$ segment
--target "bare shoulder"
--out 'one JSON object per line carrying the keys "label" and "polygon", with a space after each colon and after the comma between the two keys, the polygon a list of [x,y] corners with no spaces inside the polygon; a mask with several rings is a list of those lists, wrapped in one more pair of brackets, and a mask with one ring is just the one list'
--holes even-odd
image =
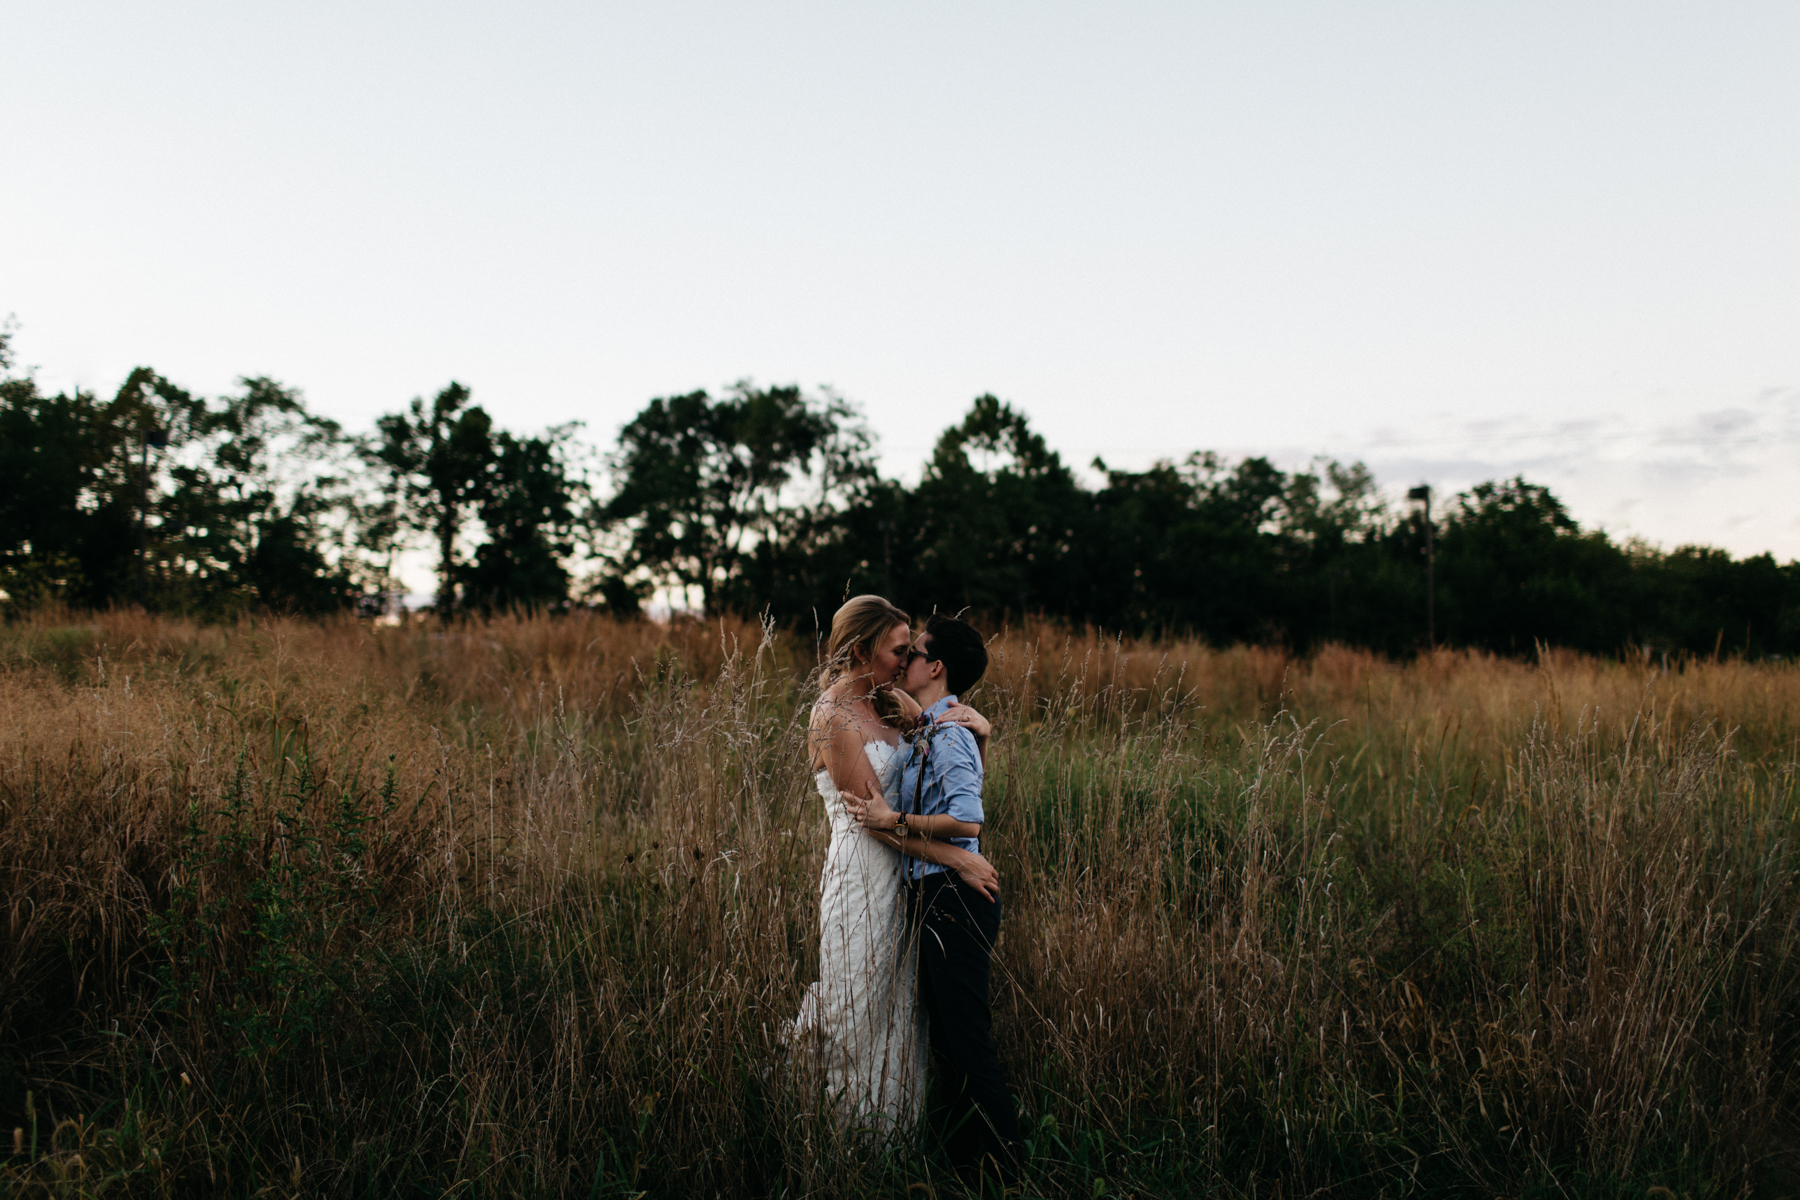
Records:
{"label": "bare shoulder", "polygon": [[840,683],[826,690],[814,704],[809,721],[809,729],[816,737],[831,737],[859,727],[860,720],[854,700],[847,695],[844,686]]}

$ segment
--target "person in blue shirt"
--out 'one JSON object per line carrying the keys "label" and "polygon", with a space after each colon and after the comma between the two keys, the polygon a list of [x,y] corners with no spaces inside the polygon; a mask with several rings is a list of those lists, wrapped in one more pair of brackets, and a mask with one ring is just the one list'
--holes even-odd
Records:
{"label": "person in blue shirt", "polygon": [[[999,933],[1000,909],[997,884],[977,888],[936,862],[904,856],[910,926],[918,942],[920,999],[927,1012],[932,1056],[937,1076],[932,1117],[944,1132],[947,1153],[958,1169],[983,1168],[991,1161],[1005,1184],[1016,1179],[1021,1144],[1015,1106],[993,1042],[990,997],[991,954]],[[984,816],[981,793],[985,770],[979,746],[967,728],[934,720],[984,675],[988,657],[980,634],[964,621],[935,616],[910,648],[899,686],[916,700],[923,711],[903,762],[897,812],[877,797],[846,802],[864,827],[900,838],[944,839],[977,855]]]}

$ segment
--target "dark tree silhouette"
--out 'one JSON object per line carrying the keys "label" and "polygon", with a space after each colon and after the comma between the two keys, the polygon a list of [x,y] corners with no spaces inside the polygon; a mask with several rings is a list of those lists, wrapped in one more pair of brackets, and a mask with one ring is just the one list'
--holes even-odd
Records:
{"label": "dark tree silhouette", "polygon": [[365,451],[370,461],[386,472],[389,493],[401,515],[402,525],[431,535],[437,542],[439,586],[436,604],[440,615],[447,617],[457,608],[459,573],[457,541],[470,511],[482,498],[494,456],[491,419],[482,407],[470,405],[470,389],[452,381],[428,403],[415,397],[406,411],[379,416],[376,435]]}
{"label": "dark tree silhouette", "polygon": [[612,594],[620,600],[634,593],[633,583],[699,593],[701,608],[710,613],[729,606],[760,607],[742,588],[746,567],[759,556],[778,562],[797,537],[826,535],[824,517],[855,503],[874,477],[869,436],[847,404],[832,396],[810,400],[795,386],[759,388],[743,382],[716,400],[703,391],[654,400],[622,429],[611,465],[617,491],[601,511],[601,519],[617,540],[609,556]]}
{"label": "dark tree silhouette", "polygon": [[504,431],[494,435],[490,474],[476,504],[487,539],[475,549],[472,562],[462,570],[467,604],[488,611],[515,608],[534,610],[561,604],[568,599],[571,580],[565,561],[573,549],[579,486],[562,456],[573,429],[565,426],[544,437],[516,437]]}

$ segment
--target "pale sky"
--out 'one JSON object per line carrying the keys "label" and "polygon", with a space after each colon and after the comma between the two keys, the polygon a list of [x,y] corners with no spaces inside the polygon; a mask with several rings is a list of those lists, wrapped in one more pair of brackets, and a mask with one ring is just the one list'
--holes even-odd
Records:
{"label": "pale sky", "polygon": [[0,309],[23,322],[15,347],[46,386],[110,390],[138,363],[209,394],[244,374],[274,375],[353,428],[457,378],[505,425],[523,431],[578,418],[600,444],[651,397],[739,380],[831,386],[865,407],[893,473],[912,478],[932,439],[985,390],[1015,403],[1068,459],[1134,466],[1196,450],[1365,459],[1393,490],[1423,481],[1447,490],[1517,471],[1555,488],[1583,522],[1626,536],[1800,555],[1800,4],[1423,3],[391,4],[354,4],[10,4],[0,19]]}

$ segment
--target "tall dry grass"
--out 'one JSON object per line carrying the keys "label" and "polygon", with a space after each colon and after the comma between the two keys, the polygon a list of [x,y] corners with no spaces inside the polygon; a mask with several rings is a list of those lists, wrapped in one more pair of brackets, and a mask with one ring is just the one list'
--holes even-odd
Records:
{"label": "tall dry grass", "polygon": [[[0,628],[0,864],[9,914],[0,959],[0,1104],[22,1132],[4,1179],[47,1194],[908,1195],[911,1184],[955,1193],[929,1148],[872,1153],[835,1138],[818,1099],[790,1087],[777,1034],[813,971],[824,820],[800,751],[811,644],[738,623],[662,626],[577,617],[439,628],[268,621],[218,628],[112,613]],[[1791,668],[1723,662],[1613,664],[1549,654],[1532,664],[1445,652],[1401,665],[1340,648],[1305,657],[1026,626],[1003,633],[976,702],[994,717],[987,845],[1002,871],[1006,912],[995,994],[999,1032],[1031,1136],[1031,1194],[1645,1194],[1744,1194],[1790,1186],[1796,895],[1792,863],[1800,678]]]}

